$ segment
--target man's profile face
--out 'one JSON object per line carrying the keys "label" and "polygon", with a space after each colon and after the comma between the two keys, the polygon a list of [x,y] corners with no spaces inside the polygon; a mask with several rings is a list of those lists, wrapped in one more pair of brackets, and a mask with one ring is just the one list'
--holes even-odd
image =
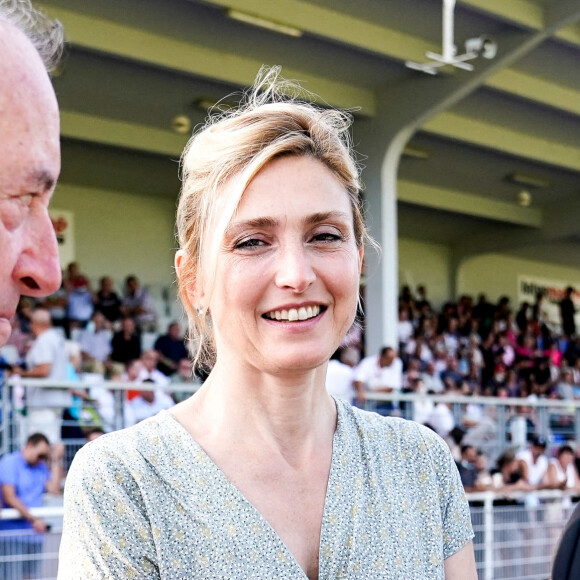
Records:
{"label": "man's profile face", "polygon": [[24,447],[23,455],[28,464],[34,466],[43,461],[47,461],[50,455],[50,446],[46,442],[40,441],[36,445],[28,444]]}
{"label": "man's profile face", "polygon": [[53,293],[60,287],[61,276],[56,239],[48,211],[48,204],[53,192],[60,169],[59,118],[56,98],[43,64],[35,49],[25,36],[13,26],[0,19],[0,148],[0,346],[4,344],[11,332],[9,319],[14,315],[20,295],[43,296]]}

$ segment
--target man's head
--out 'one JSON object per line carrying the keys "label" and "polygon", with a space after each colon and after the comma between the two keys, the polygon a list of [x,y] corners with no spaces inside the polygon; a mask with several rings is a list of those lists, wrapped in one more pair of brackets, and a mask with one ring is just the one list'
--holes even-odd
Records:
{"label": "man's head", "polygon": [[134,333],[135,329],[135,324],[133,319],[129,317],[127,317],[122,319],[121,324],[121,328],[124,333],[130,335]]}
{"label": "man's head", "polygon": [[180,326],[178,322],[173,322],[169,324],[167,332],[168,336],[173,340],[178,340],[182,339],[181,331]]}
{"label": "man's head", "polygon": [[127,380],[131,382],[135,381],[144,367],[140,359],[135,359],[137,360],[132,360],[127,363],[126,368],[127,376]]}
{"label": "man's head", "polygon": [[574,451],[572,447],[568,445],[563,445],[558,449],[557,456],[558,460],[563,468],[566,469],[569,465],[573,463],[575,458]]}
{"label": "man's head", "polygon": [[470,445],[463,445],[461,449],[461,454],[462,460],[466,461],[471,464],[475,465],[477,461],[477,452],[476,448]]}
{"label": "man's head", "polygon": [[144,352],[141,359],[142,363],[146,370],[150,373],[156,368],[159,358],[158,352],[152,349],[149,349]]}
{"label": "man's head", "polygon": [[530,449],[533,456],[536,459],[545,453],[547,447],[547,443],[546,439],[542,436],[534,436],[531,441]]}
{"label": "man's head", "polygon": [[137,291],[139,288],[139,281],[136,276],[132,275],[131,275],[127,277],[125,282],[126,290],[129,294],[134,295]]}
{"label": "man's head", "polygon": [[191,360],[187,358],[179,359],[177,370],[177,374],[183,379],[190,382],[193,378],[192,368],[192,364]]}
{"label": "man's head", "polygon": [[30,324],[31,330],[35,337],[37,337],[41,334],[47,330],[52,327],[52,323],[50,313],[49,311],[43,308],[38,308],[34,310],[32,315]]}
{"label": "man's head", "polygon": [[105,276],[101,278],[100,283],[100,291],[106,294],[111,293],[114,289],[113,281],[109,276]]}
{"label": "man's head", "polygon": [[[145,389],[147,390],[141,390],[140,393],[141,398],[146,402],[150,404],[154,403],[155,399],[155,390]],[[150,388],[154,386],[154,382],[150,379],[146,379],[143,384]]]}
{"label": "man's head", "polygon": [[95,330],[98,331],[104,329],[106,326],[106,320],[105,316],[99,311],[97,311],[93,314],[92,318],[93,324],[94,322]]}
{"label": "man's head", "polygon": [[25,446],[22,451],[22,455],[27,463],[33,467],[42,461],[48,461],[50,454],[50,445],[46,436],[41,433],[35,433],[30,435]]}
{"label": "man's head", "polygon": [[379,357],[379,364],[381,367],[390,366],[393,362],[395,358],[396,354],[393,348],[389,347],[385,347],[381,349]]}
{"label": "man's head", "polygon": [[0,346],[5,343],[10,333],[9,319],[14,315],[20,295],[43,296],[53,293],[59,288],[61,276],[56,239],[48,211],[48,206],[60,169],[59,116],[56,98],[47,73],[56,63],[62,51],[63,36],[60,24],[50,21],[32,8],[29,0],[0,0],[0,136],[0,296]]}
{"label": "man's head", "polygon": [[94,428],[90,430],[87,432],[86,437],[87,442],[90,442],[96,439],[105,434],[104,430],[100,428]]}

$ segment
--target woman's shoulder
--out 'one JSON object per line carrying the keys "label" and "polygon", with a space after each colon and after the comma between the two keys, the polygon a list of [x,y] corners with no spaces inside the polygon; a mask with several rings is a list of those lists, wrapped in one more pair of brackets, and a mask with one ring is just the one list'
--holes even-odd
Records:
{"label": "woman's shoulder", "polygon": [[163,454],[161,450],[171,444],[176,437],[171,428],[173,420],[167,412],[162,412],[131,427],[106,434],[85,445],[78,451],[73,461],[69,475],[74,475],[79,472],[87,474],[98,472],[103,473],[108,472],[133,471],[147,463],[152,464],[159,463]]}
{"label": "woman's shoulder", "polygon": [[420,453],[437,454],[450,454],[449,447],[441,437],[431,429],[413,421],[395,417],[387,417],[352,406],[345,402],[341,402],[343,420],[345,429],[356,432],[359,437],[369,440],[379,447],[387,446],[392,448],[393,445]]}

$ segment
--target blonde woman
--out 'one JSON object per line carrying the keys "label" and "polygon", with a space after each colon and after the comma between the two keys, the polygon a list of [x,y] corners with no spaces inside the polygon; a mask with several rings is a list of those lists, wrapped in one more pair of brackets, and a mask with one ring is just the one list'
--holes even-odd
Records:
{"label": "blonde woman", "polygon": [[360,210],[358,169],[348,146],[348,117],[339,112],[276,97],[277,70],[268,72],[241,108],[210,123],[192,138],[183,156],[183,185],[177,217],[179,244],[176,265],[180,294],[189,316],[191,334],[201,344],[197,357],[213,366],[205,385],[190,399],[126,431],[105,436],[80,451],[69,474],[65,502],[65,522],[59,578],[305,578],[476,579],[468,508],[455,465],[444,442],[430,431],[413,423],[364,412],[329,396],[325,389],[325,367],[354,321],[366,233]]}

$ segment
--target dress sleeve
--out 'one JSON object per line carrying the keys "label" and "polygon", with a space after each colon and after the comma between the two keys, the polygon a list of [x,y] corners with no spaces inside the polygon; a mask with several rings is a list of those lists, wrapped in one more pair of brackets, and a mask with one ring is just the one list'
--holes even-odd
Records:
{"label": "dress sleeve", "polygon": [[140,462],[137,453],[134,462],[119,458],[121,454],[103,446],[90,444],[77,453],[67,477],[64,496],[64,513],[63,532],[59,557],[58,580],[135,579],[139,578],[160,579],[154,540],[154,531],[151,527],[138,484]]}
{"label": "dress sleeve", "polygon": [[474,537],[471,521],[469,506],[456,464],[447,445],[444,440],[428,428],[421,427],[421,432],[425,441],[439,485],[439,500],[443,525],[443,558],[446,559],[458,551]]}

